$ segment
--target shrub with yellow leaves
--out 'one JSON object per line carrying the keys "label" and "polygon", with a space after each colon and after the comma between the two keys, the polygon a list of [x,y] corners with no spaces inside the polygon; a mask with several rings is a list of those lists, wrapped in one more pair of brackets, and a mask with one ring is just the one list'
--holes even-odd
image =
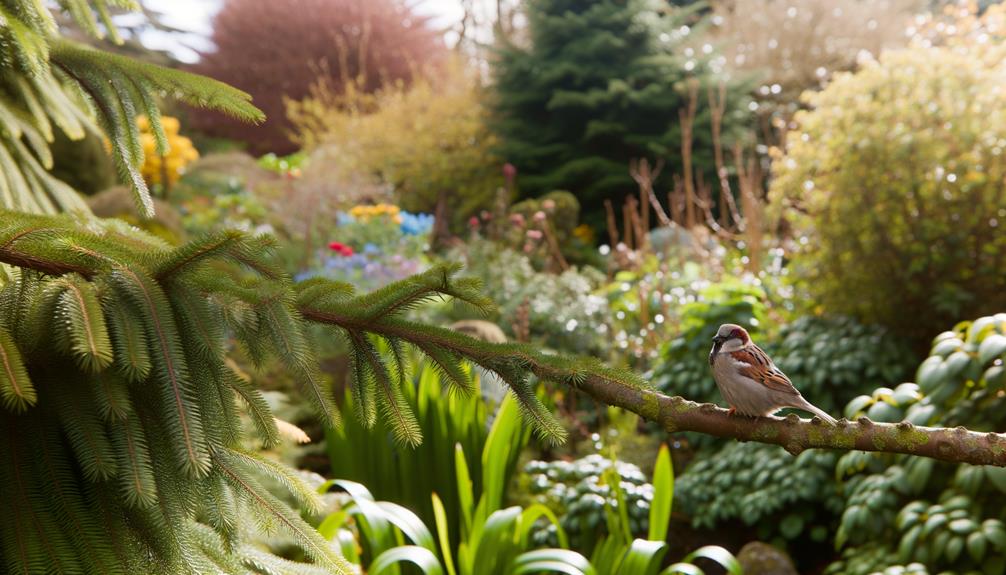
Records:
{"label": "shrub with yellow leaves", "polygon": [[148,117],[142,116],[137,119],[137,124],[140,131],[140,140],[144,155],[144,163],[141,169],[141,174],[150,186],[160,185],[163,189],[168,189],[177,182],[187,166],[199,158],[199,154],[190,139],[179,134],[180,124],[177,118],[165,116],[160,119],[168,144],[168,149],[165,156],[158,155],[156,142]]}

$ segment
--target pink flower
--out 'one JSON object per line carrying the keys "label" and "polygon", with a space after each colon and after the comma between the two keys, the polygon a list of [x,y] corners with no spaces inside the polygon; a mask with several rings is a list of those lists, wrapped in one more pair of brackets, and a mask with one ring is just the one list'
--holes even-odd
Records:
{"label": "pink flower", "polygon": [[479,228],[480,224],[479,218],[476,216],[471,216],[468,222],[469,227],[475,230]]}
{"label": "pink flower", "polygon": [[533,216],[534,221],[537,222],[544,222],[547,218],[547,214],[543,211],[537,211]]}
{"label": "pink flower", "polygon": [[550,212],[554,210],[556,206],[555,200],[551,199],[547,199],[542,202],[542,206],[545,210]]}
{"label": "pink flower", "polygon": [[503,165],[503,174],[505,178],[508,182],[512,181],[517,175],[517,167],[508,162]]}
{"label": "pink flower", "polygon": [[523,227],[525,224],[525,220],[523,215],[519,213],[515,213],[510,215],[509,219],[511,223],[516,227]]}
{"label": "pink flower", "polygon": [[526,243],[523,247],[523,251],[526,253],[530,253],[533,251],[534,247],[530,243]]}
{"label": "pink flower", "polygon": [[543,236],[542,231],[533,229],[531,230],[527,230],[526,234],[528,238],[535,240],[540,240]]}

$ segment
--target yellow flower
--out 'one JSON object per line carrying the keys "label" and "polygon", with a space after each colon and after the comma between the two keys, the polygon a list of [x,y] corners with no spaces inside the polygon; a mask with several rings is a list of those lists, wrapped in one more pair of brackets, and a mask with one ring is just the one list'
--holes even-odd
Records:
{"label": "yellow flower", "polygon": [[180,124],[177,118],[167,116],[161,117],[161,123],[169,149],[163,158],[158,154],[156,140],[147,117],[141,116],[136,121],[140,132],[140,142],[144,155],[144,163],[140,169],[141,174],[149,184],[163,184],[162,178],[166,176],[168,185],[176,183],[184,171],[186,166],[199,158],[199,154],[189,138],[179,135]]}
{"label": "yellow flower", "polygon": [[594,240],[594,231],[588,224],[581,224],[572,231],[574,237],[579,239],[585,243],[591,244]]}

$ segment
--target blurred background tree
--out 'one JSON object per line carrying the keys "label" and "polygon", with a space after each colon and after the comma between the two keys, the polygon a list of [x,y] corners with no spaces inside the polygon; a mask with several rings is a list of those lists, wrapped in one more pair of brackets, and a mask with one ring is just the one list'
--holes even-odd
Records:
{"label": "blurred background tree", "polygon": [[334,148],[330,161],[335,161],[347,173],[369,174],[388,184],[404,209],[419,212],[437,212],[440,204],[443,215],[460,231],[468,215],[492,207],[497,190],[503,183],[501,163],[494,154],[497,140],[486,124],[485,92],[475,71],[467,68],[459,58],[452,58],[438,66],[429,67],[416,76],[411,85],[396,81],[369,95],[361,85],[333,86],[324,79],[313,87],[307,99],[289,102],[288,115],[296,131],[294,139],[309,152],[322,147]]}
{"label": "blurred background tree", "polygon": [[409,82],[416,72],[445,54],[443,40],[427,19],[399,0],[227,0],[214,20],[212,40],[216,49],[203,55],[192,70],[231,84],[250,93],[269,119],[262,127],[253,127],[194,111],[191,116],[197,127],[209,135],[241,141],[255,156],[267,153],[287,154],[296,151],[297,146],[289,137],[290,124],[284,112],[285,99],[299,100],[308,95],[310,86],[322,77],[337,90],[352,82],[367,92],[400,81]]}
{"label": "blurred background tree", "polygon": [[707,90],[723,83],[730,85],[723,123],[724,138],[730,141],[745,121],[746,98],[743,89],[712,60],[713,47],[707,44],[697,49],[688,46],[689,37],[697,32],[694,9],[675,9],[656,0],[600,1],[566,0],[529,0],[525,7],[527,18],[526,40],[502,41],[493,60],[494,93],[494,129],[500,136],[499,156],[517,167],[520,194],[533,197],[561,188],[577,195],[588,223],[603,226],[603,200],[618,204],[637,187],[626,170],[630,159],[644,157],[666,158],[673,172],[682,173],[686,159],[682,157],[682,116],[691,104],[697,107],[693,126],[695,170],[709,182],[716,181]]}

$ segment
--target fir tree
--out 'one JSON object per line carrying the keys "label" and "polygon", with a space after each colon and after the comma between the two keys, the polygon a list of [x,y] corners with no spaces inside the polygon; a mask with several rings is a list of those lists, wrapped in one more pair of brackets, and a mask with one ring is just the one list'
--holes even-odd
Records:
{"label": "fir tree", "polygon": [[[705,172],[707,183],[715,181],[707,100],[707,87],[729,79],[712,74],[701,48],[689,48],[686,44],[696,31],[688,25],[696,9],[674,9],[659,0],[529,0],[526,9],[528,20],[528,47],[503,42],[495,66],[495,128],[501,137],[500,156],[518,168],[520,192],[532,196],[563,188],[577,195],[590,223],[599,224],[605,198],[620,205],[620,198],[636,189],[627,169],[632,158],[667,158],[671,169],[680,171],[681,132],[678,113],[689,105],[689,81],[696,83],[698,111],[694,129],[696,170]],[[723,133],[727,134],[743,120],[740,97],[731,97]]]}

